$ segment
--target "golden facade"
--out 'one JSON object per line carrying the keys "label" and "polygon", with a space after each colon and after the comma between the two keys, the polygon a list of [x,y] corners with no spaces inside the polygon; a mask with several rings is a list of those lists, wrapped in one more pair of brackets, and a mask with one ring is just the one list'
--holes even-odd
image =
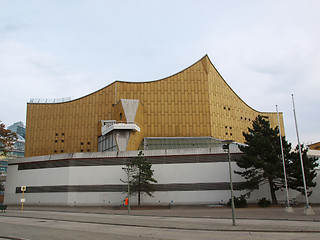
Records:
{"label": "golden facade", "polygon": [[[207,56],[186,69],[172,76],[157,81],[134,83],[117,81],[104,88],[84,97],[71,101],[59,103],[28,103],[27,108],[26,148],[25,157],[61,153],[84,152],[98,152],[98,138],[101,133],[101,120],[107,120],[126,121],[121,104],[117,104],[123,99],[136,99],[140,101],[134,121],[140,126],[141,131],[132,132],[126,150],[137,150],[144,137],[211,137],[219,139],[231,139],[237,142],[244,143],[242,133],[252,126],[252,121],[259,115],[266,116],[273,127],[278,125],[277,114],[260,112],[253,109],[240,99],[224,80],[215,68]],[[282,132],[284,133],[282,113],[280,114]]]}
{"label": "golden facade", "polygon": [[316,142],[318,143],[310,144],[309,147],[308,145],[309,149],[314,150],[320,150],[320,142]]}

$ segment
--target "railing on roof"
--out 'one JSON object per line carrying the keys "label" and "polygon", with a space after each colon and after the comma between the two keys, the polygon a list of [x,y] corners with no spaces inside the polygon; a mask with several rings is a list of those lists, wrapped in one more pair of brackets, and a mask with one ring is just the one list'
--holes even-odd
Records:
{"label": "railing on roof", "polygon": [[44,99],[36,98],[30,99],[29,103],[60,103],[67,102],[72,100],[71,97],[67,97],[65,98],[60,98],[48,99]]}

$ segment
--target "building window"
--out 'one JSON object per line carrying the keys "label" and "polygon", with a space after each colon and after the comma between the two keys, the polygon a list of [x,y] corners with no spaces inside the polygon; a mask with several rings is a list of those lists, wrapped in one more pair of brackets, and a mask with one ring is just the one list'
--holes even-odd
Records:
{"label": "building window", "polygon": [[61,142],[63,143],[64,141],[62,138]]}
{"label": "building window", "polygon": [[54,150],[54,153],[57,153],[57,150]]}
{"label": "building window", "polygon": [[83,141],[82,143],[81,141],[81,145],[84,145]]}
{"label": "building window", "polygon": [[100,136],[98,139],[98,150],[99,152],[112,151],[116,151],[118,150],[114,135],[111,132],[111,134]]}
{"label": "building window", "polygon": [[64,136],[64,133],[62,133],[62,136]]}
{"label": "building window", "polygon": [[83,152],[83,149],[79,150],[82,152]]}
{"label": "building window", "polygon": [[55,133],[55,136],[58,136],[58,133]]}
{"label": "building window", "polygon": [[87,142],[87,145],[90,145],[90,142]]}
{"label": "building window", "polygon": [[122,113],[120,113],[119,115],[120,121],[122,118]]}
{"label": "building window", "polygon": [[59,142],[57,141],[59,140],[55,140],[55,143]]}
{"label": "building window", "polygon": [[65,152],[63,151],[65,150],[61,150],[61,153]]}

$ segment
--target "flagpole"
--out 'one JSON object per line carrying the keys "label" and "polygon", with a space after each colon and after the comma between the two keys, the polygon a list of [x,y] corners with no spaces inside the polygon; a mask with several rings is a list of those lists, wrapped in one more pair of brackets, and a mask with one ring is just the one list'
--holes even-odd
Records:
{"label": "flagpole", "polygon": [[283,167],[285,183],[286,193],[287,207],[286,205],[285,211],[289,213],[290,212],[294,212],[293,208],[290,205],[288,189],[286,169],[285,164],[285,160],[284,156],[283,147],[281,131],[280,121],[279,118],[278,107],[276,104],[277,118],[278,118],[279,134],[281,150],[282,158]]}
{"label": "flagpole", "polygon": [[308,196],[307,191],[305,176],[303,160],[302,156],[300,143],[298,129],[296,117],[296,113],[294,101],[294,97],[292,93],[292,96],[293,110],[295,123],[297,138],[298,143],[298,147],[299,153],[301,166],[303,181],[304,185],[304,189],[306,202],[306,206],[304,212],[307,215],[314,215],[314,212],[309,204]]}

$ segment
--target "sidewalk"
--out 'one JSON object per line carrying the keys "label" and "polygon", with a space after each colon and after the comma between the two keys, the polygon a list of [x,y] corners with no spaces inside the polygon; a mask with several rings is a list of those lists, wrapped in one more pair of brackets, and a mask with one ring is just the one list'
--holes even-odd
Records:
{"label": "sidewalk", "polygon": [[128,214],[127,210],[114,210],[109,208],[99,207],[84,207],[30,206],[25,206],[22,214],[19,206],[9,206],[6,213],[0,213],[0,216],[30,218],[57,220],[64,221],[127,226],[192,230],[221,231],[238,231],[261,232],[305,232],[320,233],[320,207],[313,207],[315,214],[314,216],[307,216],[303,214],[303,208],[294,208],[294,213],[286,213],[283,208],[278,207],[264,208],[249,207],[235,210],[236,220],[236,226],[232,226],[231,213],[231,209],[226,207],[190,206],[177,206],[170,209],[155,209],[133,210]]}
{"label": "sidewalk", "polygon": [[[186,217],[218,218],[231,218],[231,208],[227,207],[223,207],[203,205],[197,206],[192,205],[190,206],[171,206],[171,208],[165,207],[154,207],[146,206],[139,209],[135,208],[131,208],[130,215],[134,215],[163,216]],[[235,214],[236,218],[241,219],[281,220],[320,221],[320,206],[312,207],[316,215],[308,216],[303,214],[304,211],[304,207],[295,207],[293,213],[286,213],[283,207],[278,206],[276,207],[261,208],[252,206],[247,208],[235,208]],[[64,212],[68,212],[110,214],[117,214],[115,215],[123,214],[127,215],[128,213],[127,209],[115,210],[111,207],[89,206],[32,206],[24,205],[24,211],[43,211]],[[8,206],[8,210],[20,210],[22,206]]]}

